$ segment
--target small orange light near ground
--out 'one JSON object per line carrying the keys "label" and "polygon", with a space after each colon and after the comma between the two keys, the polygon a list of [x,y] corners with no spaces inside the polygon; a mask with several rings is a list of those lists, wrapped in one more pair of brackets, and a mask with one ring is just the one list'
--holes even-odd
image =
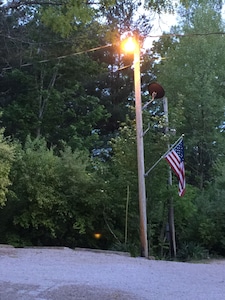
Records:
{"label": "small orange light near ground", "polygon": [[96,239],[100,239],[102,235],[101,233],[94,233],[94,238]]}
{"label": "small orange light near ground", "polygon": [[122,47],[125,52],[128,52],[133,53],[135,50],[137,46],[137,44],[136,40],[132,37],[129,37],[122,42]]}

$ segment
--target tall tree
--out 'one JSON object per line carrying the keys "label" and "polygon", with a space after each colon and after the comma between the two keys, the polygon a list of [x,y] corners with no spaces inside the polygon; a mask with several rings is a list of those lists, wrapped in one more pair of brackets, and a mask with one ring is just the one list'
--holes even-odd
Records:
{"label": "tall tree", "polygon": [[[50,30],[40,22],[41,21],[37,13],[20,24],[13,10],[4,12],[2,25],[3,37],[1,64],[3,71],[0,83],[1,92],[0,97],[0,104],[3,111],[3,124],[6,129],[5,133],[24,142],[28,134],[34,137],[44,135],[50,144],[59,144],[60,139],[68,142],[74,147],[84,147],[93,148],[93,143],[97,137],[97,131],[93,134],[99,120],[107,118],[107,114],[97,97],[90,94],[87,90],[87,82],[93,81],[97,73],[103,69],[99,62],[86,53],[87,49],[97,46],[102,37],[102,26],[95,22],[91,25],[79,24],[79,30],[68,38],[63,38]],[[13,55],[12,42],[18,51],[19,55]],[[6,38],[6,28],[8,28],[10,39]],[[91,39],[92,36],[99,35],[99,39]],[[7,14],[11,21],[7,20]]]}
{"label": "tall tree", "polygon": [[[224,65],[223,44],[223,37],[222,33],[224,29],[222,24],[221,15],[210,8],[201,5],[196,11],[191,24],[188,22],[177,33],[183,33],[184,37],[172,39],[172,43],[166,52],[164,50],[164,59],[159,67],[160,73],[158,78],[163,84],[167,93],[170,105],[172,126],[180,133],[184,133],[186,149],[185,154],[188,182],[202,189],[207,183],[213,179],[213,164],[222,151],[223,146],[222,141],[223,134],[221,125],[224,121],[224,100],[225,94],[222,87],[224,82],[223,63]],[[173,114],[179,110],[179,115]]]}

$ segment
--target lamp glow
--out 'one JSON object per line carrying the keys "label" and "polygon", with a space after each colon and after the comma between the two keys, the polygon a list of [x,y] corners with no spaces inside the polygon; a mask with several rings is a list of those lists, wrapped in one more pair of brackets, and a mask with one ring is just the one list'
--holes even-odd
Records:
{"label": "lamp glow", "polygon": [[95,233],[94,234],[94,238],[96,239],[100,239],[102,235],[100,235],[102,234],[97,232]]}
{"label": "lamp glow", "polygon": [[135,39],[132,37],[130,37],[128,38],[122,42],[122,47],[125,52],[134,53],[137,47],[137,43]]}

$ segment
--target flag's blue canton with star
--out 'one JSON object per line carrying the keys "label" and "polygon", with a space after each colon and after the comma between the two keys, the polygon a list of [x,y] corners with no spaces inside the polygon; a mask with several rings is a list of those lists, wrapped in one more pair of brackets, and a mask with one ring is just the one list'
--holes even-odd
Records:
{"label": "flag's blue canton with star", "polygon": [[181,161],[184,161],[184,154],[183,139],[174,149],[174,150],[178,155]]}
{"label": "flag's blue canton with star", "polygon": [[184,159],[184,151],[183,138],[165,157],[165,158],[168,162],[173,170],[177,176],[179,180],[179,196],[183,196],[185,192],[185,178]]}

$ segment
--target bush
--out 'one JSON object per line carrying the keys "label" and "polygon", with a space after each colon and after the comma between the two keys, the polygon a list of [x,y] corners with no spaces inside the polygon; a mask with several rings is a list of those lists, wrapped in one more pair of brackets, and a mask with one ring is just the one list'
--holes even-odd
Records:
{"label": "bush", "polygon": [[209,254],[208,250],[201,246],[202,245],[197,244],[194,242],[185,242],[180,245],[177,255],[178,260],[185,261],[195,260],[199,260],[209,258]]}

